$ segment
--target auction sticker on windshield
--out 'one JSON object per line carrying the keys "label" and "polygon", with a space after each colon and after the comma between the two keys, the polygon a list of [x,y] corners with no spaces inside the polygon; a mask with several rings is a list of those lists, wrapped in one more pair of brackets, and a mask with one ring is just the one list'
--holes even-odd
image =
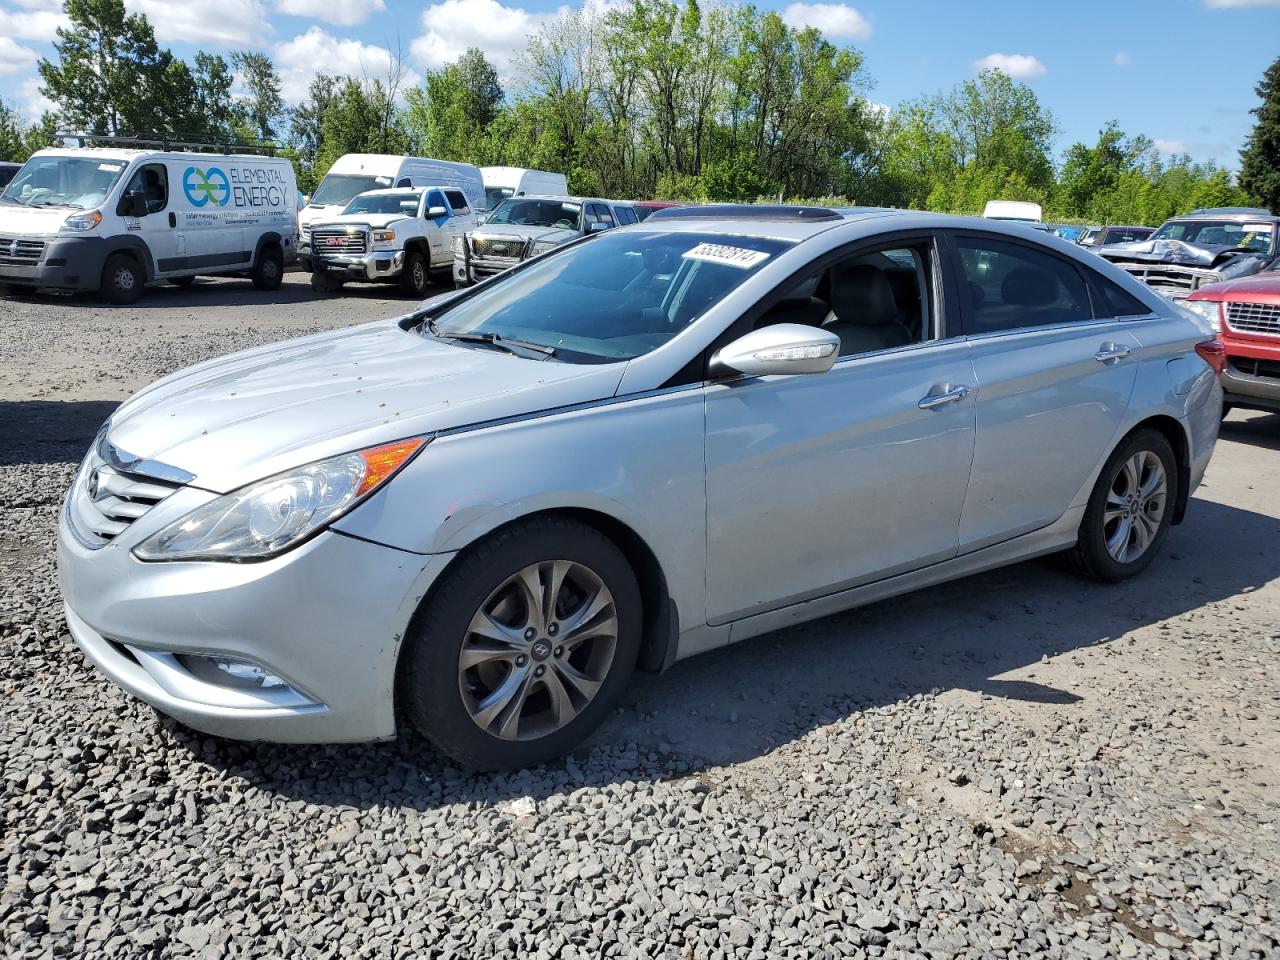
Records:
{"label": "auction sticker on windshield", "polygon": [[703,242],[681,255],[685,258],[719,263],[745,269],[751,268],[769,258],[768,253],[750,249]]}

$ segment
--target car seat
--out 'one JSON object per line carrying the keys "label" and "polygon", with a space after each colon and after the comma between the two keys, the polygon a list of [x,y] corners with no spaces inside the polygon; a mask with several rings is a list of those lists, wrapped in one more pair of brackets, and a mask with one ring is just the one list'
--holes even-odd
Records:
{"label": "car seat", "polygon": [[831,282],[831,304],[833,316],[822,326],[840,338],[842,355],[872,352],[902,346],[911,342],[911,336],[901,316],[889,281],[882,270],[874,266],[854,264],[833,275]]}

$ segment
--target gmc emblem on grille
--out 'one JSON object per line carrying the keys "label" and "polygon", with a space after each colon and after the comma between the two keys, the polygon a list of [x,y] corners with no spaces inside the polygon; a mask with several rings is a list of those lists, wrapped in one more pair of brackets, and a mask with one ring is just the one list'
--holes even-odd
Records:
{"label": "gmc emblem on grille", "polygon": [[341,237],[334,236],[325,238],[324,241],[325,245],[335,247],[344,245],[345,239]]}

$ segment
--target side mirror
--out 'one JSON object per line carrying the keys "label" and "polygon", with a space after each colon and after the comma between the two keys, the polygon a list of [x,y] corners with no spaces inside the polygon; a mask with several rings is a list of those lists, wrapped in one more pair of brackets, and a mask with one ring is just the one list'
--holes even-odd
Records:
{"label": "side mirror", "polygon": [[119,215],[130,217],[144,217],[148,212],[145,197],[139,193],[127,193],[121,198],[118,211]]}
{"label": "side mirror", "polygon": [[833,365],[839,352],[840,340],[835,334],[817,327],[790,323],[781,323],[764,327],[746,334],[717,351],[710,361],[711,373],[718,375],[733,372],[757,376],[826,373]]}
{"label": "side mirror", "polygon": [[587,230],[587,234],[593,234],[605,231],[605,230],[609,229],[609,224],[597,221],[589,224]]}
{"label": "side mirror", "polygon": [[426,217],[429,219],[435,219],[441,217],[447,216],[448,212],[444,206],[431,206],[426,212]]}

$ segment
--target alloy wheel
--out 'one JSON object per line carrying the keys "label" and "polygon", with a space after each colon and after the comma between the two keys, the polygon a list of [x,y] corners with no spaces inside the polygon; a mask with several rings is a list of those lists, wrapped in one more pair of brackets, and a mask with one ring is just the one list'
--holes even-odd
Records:
{"label": "alloy wheel", "polygon": [[1119,563],[1131,563],[1146,553],[1160,529],[1166,506],[1168,487],[1166,472],[1160,458],[1150,450],[1139,450],[1123,463],[1113,479],[1108,493],[1103,516],[1104,538],[1108,554]]}
{"label": "alloy wheel", "polygon": [[567,560],[547,560],[523,567],[491,592],[472,618],[459,653],[458,680],[463,701],[473,722],[488,734],[504,740],[531,740],[551,734],[569,724],[595,697],[606,680],[617,646],[619,625],[614,599],[601,577],[585,565]]}

